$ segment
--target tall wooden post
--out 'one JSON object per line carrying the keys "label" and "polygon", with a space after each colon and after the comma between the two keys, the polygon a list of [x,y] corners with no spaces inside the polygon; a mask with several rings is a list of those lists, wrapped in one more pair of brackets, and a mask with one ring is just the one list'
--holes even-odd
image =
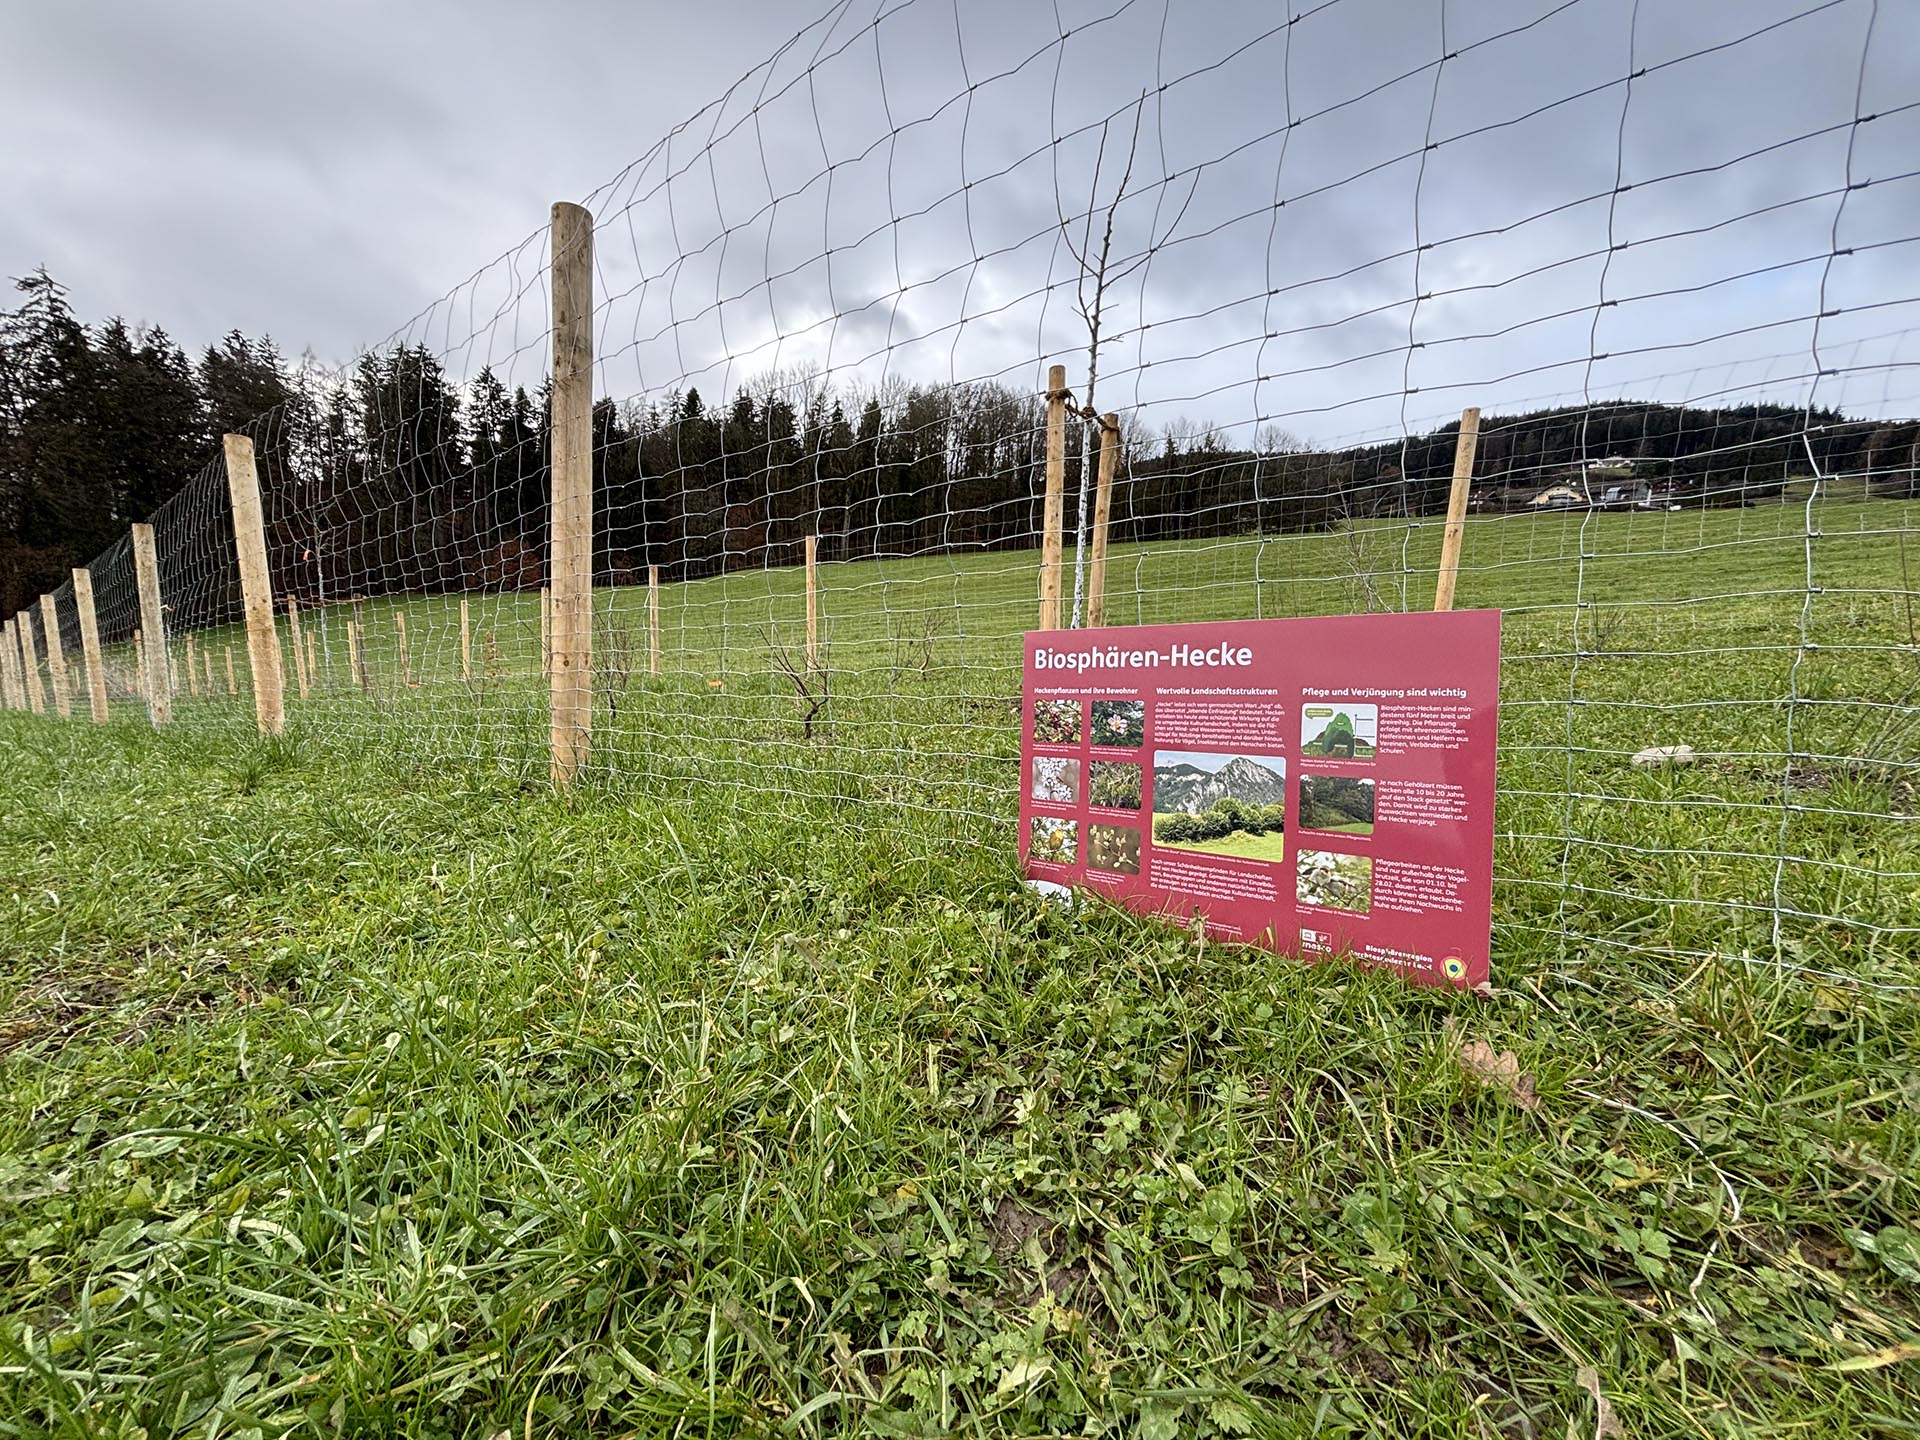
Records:
{"label": "tall wooden post", "polygon": [[359,637],[359,619],[351,614],[346,620],[346,626],[349,668],[354,680],[363,691],[368,688],[366,673],[363,665]]}
{"label": "tall wooden post", "polygon": [[356,681],[364,692],[371,693],[370,668],[365,650],[366,631],[363,602],[356,598],[353,602],[353,613],[349,623],[350,664],[355,674]]}
{"label": "tall wooden post", "polygon": [[306,634],[306,655],[308,676],[315,687],[319,685],[320,671],[317,660],[316,637],[317,632],[310,627]]}
{"label": "tall wooden post", "polygon": [[229,434],[224,437],[224,450],[248,636],[249,655],[258,728],[262,734],[282,734],[284,729],[284,699],[281,650],[275,622],[253,441],[248,436]]}
{"label": "tall wooden post", "polygon": [[147,697],[147,686],[146,663],[141,629],[136,626],[132,641],[134,653],[134,691],[143,702]]}
{"label": "tall wooden post", "polygon": [[649,599],[650,673],[656,677],[661,673],[660,606],[659,566],[649,565]]}
{"label": "tall wooden post", "polygon": [[550,593],[548,587],[543,586],[540,590],[538,599],[539,619],[539,663],[540,673],[543,678],[550,676],[551,670]]}
{"label": "tall wooden post", "polygon": [[591,658],[592,430],[592,217],[586,209],[563,201],[552,206],[550,247],[552,299],[551,531],[550,536],[551,768],[554,782],[567,785],[588,754],[592,701]]}
{"label": "tall wooden post", "polygon": [[460,600],[460,647],[461,669],[463,681],[471,681],[472,677],[471,656],[469,599],[463,595]]}
{"label": "tall wooden post", "polygon": [[105,724],[109,717],[107,686],[90,571],[81,566],[72,570],[73,588],[82,641],[82,651],[90,701],[91,718],[95,724]]}
{"label": "tall wooden post", "polygon": [[158,726],[171,721],[171,691],[168,672],[166,632],[158,579],[153,526],[136,522],[131,528],[142,629],[136,636],[136,649],[143,649],[141,671],[151,724]]}
{"label": "tall wooden post", "polygon": [[210,699],[215,693],[215,676],[212,658],[210,649],[202,648],[201,653],[201,660],[205,685],[205,693]]}
{"label": "tall wooden post", "polygon": [[289,595],[286,602],[297,687],[301,699],[307,699],[309,692],[309,676],[297,601],[296,597]]}
{"label": "tall wooden post", "polygon": [[1043,517],[1039,628],[1045,630],[1058,629],[1061,594],[1064,505],[1066,381],[1064,365],[1054,365],[1049,369],[1047,398],[1046,483]]}
{"label": "tall wooden post", "polygon": [[1089,574],[1088,627],[1098,627],[1104,624],[1104,596],[1109,525],[1113,483],[1119,448],[1119,427],[1117,414],[1108,413],[1101,416],[1096,498],[1091,541],[1091,557]]}
{"label": "tall wooden post", "polygon": [[16,647],[13,635],[12,621],[10,619],[0,625],[0,698],[10,710],[24,708],[24,695],[18,690]]}
{"label": "tall wooden post", "polygon": [[0,628],[0,691],[9,709],[26,709],[24,680],[20,670],[14,621],[10,617]]}
{"label": "tall wooden post", "polygon": [[200,696],[200,680],[197,665],[195,635],[189,630],[184,639],[185,664],[188,692],[194,699]]}
{"label": "tall wooden post", "polygon": [[237,682],[235,670],[232,645],[225,645],[225,669],[227,693],[230,697],[237,696]]}
{"label": "tall wooden post", "polygon": [[1453,606],[1466,512],[1477,445],[1480,416],[1478,406],[1463,410],[1457,442],[1446,525],[1436,586],[1434,611],[1449,611]]}
{"label": "tall wooden post", "polygon": [[17,618],[19,645],[23,661],[29,707],[33,713],[44,713],[46,708],[45,695],[40,678],[34,615],[31,608],[21,610]]}
{"label": "tall wooden post", "polygon": [[807,665],[810,670],[819,669],[818,654],[817,535],[808,535],[805,540],[805,600]]}
{"label": "tall wooden post", "polygon": [[69,677],[65,660],[56,601],[52,595],[44,594],[40,601],[42,624],[45,635],[49,675],[55,708],[62,718],[70,718],[71,712]]}

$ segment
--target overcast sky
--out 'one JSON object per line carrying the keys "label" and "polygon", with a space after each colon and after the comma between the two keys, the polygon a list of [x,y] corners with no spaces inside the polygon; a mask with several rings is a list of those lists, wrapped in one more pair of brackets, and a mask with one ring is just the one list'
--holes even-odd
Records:
{"label": "overcast sky", "polygon": [[994,377],[1026,389],[1057,359],[1082,388],[1087,350],[1059,219],[1079,241],[1090,193],[1104,221],[1144,99],[1127,192],[1116,209],[1097,402],[1157,426],[1183,414],[1248,431],[1263,420],[1316,440],[1396,433],[1458,410],[1593,395],[1802,399],[1821,309],[1821,400],[1861,413],[1913,413],[1920,348],[1906,343],[1919,295],[1920,5],[1902,0],[1582,0],[1338,0],[1286,9],[1260,0],[1059,0],[1057,10],[1028,0],[851,0],[825,8],[732,0],[699,5],[427,3],[52,5],[8,3],[0,262],[13,275],[43,264],[70,287],[81,315],[159,322],[192,347],[233,326],[339,362],[395,333],[431,344],[462,375],[486,363],[531,386],[545,369],[542,225],[551,199],[588,199],[598,219],[600,389],[653,398],[690,383],[716,398],[772,368],[825,370],[841,383]]}

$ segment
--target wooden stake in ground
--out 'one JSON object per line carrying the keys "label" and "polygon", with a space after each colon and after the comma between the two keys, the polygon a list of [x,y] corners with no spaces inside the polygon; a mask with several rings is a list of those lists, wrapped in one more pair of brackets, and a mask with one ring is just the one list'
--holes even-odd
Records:
{"label": "wooden stake in ground", "polygon": [[551,208],[552,351],[550,555],[551,773],[556,784],[568,784],[589,752],[592,699],[591,650],[592,505],[592,217],[585,208],[560,201]]}
{"label": "wooden stake in ground", "polygon": [[249,655],[258,728],[262,734],[281,734],[284,730],[284,700],[281,651],[274,615],[253,441],[248,436],[228,434],[223,442],[248,636]]}
{"label": "wooden stake in ground", "polygon": [[225,668],[227,693],[230,697],[237,696],[237,684],[232,645],[228,643],[225,647]]}
{"label": "wooden stake in ground", "polygon": [[650,673],[654,676],[661,674],[660,606],[659,567],[653,564],[649,569],[649,620],[650,642]]}
{"label": "wooden stake in ground", "polygon": [[0,698],[9,709],[19,709],[24,707],[24,696],[18,691],[15,671],[17,650],[14,640],[11,619],[0,625]]}
{"label": "wooden stake in ground", "polygon": [[1056,365],[1049,369],[1047,399],[1046,484],[1043,517],[1039,628],[1045,630],[1058,629],[1061,593],[1064,505],[1065,415],[1068,397],[1064,366]]}
{"label": "wooden stake in ground", "polygon": [[137,696],[144,701],[147,697],[146,667],[141,630],[136,628],[133,634],[134,666],[134,689]]}
{"label": "wooden stake in ground", "polygon": [[46,699],[39,672],[39,643],[35,635],[36,622],[31,608],[21,611],[18,618],[20,646],[25,666],[29,704],[32,713],[45,713]]}
{"label": "wooden stake in ground", "polygon": [[471,681],[472,675],[470,637],[470,624],[469,601],[466,596],[462,596],[460,602],[460,645],[461,667],[463,681]]}
{"label": "wooden stake in ground", "polygon": [[1108,535],[1113,483],[1119,448],[1119,428],[1117,415],[1111,413],[1101,416],[1096,498],[1091,540],[1091,555],[1089,572],[1088,627],[1098,627],[1104,624],[1104,596]]}
{"label": "wooden stake in ground", "polygon": [[818,658],[817,535],[808,535],[805,540],[805,599],[807,664],[810,670],[817,670],[819,666]]}
{"label": "wooden stake in ground", "polygon": [[81,634],[83,659],[88,687],[92,721],[97,724],[105,724],[109,718],[107,686],[90,571],[84,567],[72,569],[73,587]]}
{"label": "wooden stake in ground", "polygon": [[185,665],[189,695],[197,699],[200,694],[200,683],[196,660],[195,636],[190,631],[185,638]]}
{"label": "wooden stake in ground", "polygon": [[366,629],[363,602],[356,598],[353,602],[353,617],[350,622],[349,633],[352,651],[350,658],[357,682],[364,692],[371,693],[370,667],[365,649]]}
{"label": "wooden stake in ground", "polygon": [[1477,446],[1480,412],[1476,406],[1463,410],[1460,424],[1439,570],[1436,583],[1435,612],[1452,610],[1463,538],[1464,522]]}
{"label": "wooden stake in ground", "polygon": [[170,723],[172,695],[168,670],[166,633],[158,577],[153,526],[137,523],[131,526],[142,630],[136,633],[136,652],[140,650],[144,637],[144,653],[141,659],[141,671],[151,724],[158,726]]}
{"label": "wooden stake in ground", "polygon": [[309,692],[309,674],[296,597],[289,595],[286,602],[294,660],[294,666],[297,686],[300,698],[307,699]]}
{"label": "wooden stake in ground", "polygon": [[0,691],[9,709],[26,709],[23,675],[20,671],[14,621],[10,618],[0,628]]}
{"label": "wooden stake in ground", "polygon": [[404,610],[396,608],[395,619],[401,688],[411,687],[410,657],[405,614]]}
{"label": "wooden stake in ground", "polygon": [[210,699],[215,693],[215,676],[210,649],[202,648],[201,653],[201,659],[203,670],[205,686],[205,693]]}
{"label": "wooden stake in ground", "polygon": [[363,666],[359,636],[359,622],[356,616],[349,616],[346,621],[349,667],[356,681],[364,691],[368,688],[365,670]]}
{"label": "wooden stake in ground", "polygon": [[50,595],[43,595],[40,601],[43,627],[45,632],[49,672],[55,707],[62,718],[70,718],[71,710],[69,675],[65,661],[56,600]]}
{"label": "wooden stake in ground", "polygon": [[319,683],[319,671],[316,655],[316,633],[313,629],[309,628],[306,635],[306,646],[307,668],[309,678],[316,687]]}

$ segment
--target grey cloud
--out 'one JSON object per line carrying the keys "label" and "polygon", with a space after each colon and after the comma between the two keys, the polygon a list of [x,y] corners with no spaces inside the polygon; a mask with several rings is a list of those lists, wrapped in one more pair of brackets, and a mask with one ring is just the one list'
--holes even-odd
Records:
{"label": "grey cloud", "polygon": [[[770,2],[638,15],[623,5],[575,5],[564,14],[590,42],[568,52],[552,15],[499,4],[335,7],[327,16],[209,4],[104,25],[71,7],[41,7],[19,28],[28,78],[0,119],[55,138],[2,161],[23,204],[0,216],[0,257],[15,271],[46,260],[84,307],[160,318],[197,343],[234,323],[340,359],[394,330],[444,351],[459,374],[489,362],[518,384],[538,382],[545,314],[538,227],[554,194],[591,195],[597,216],[602,388],[644,398],[696,383],[713,399],[771,366],[828,368],[845,383],[994,376],[1036,385],[1051,359],[1082,375],[1086,348],[1057,221],[1086,210],[1102,120],[1112,115],[1096,208],[1111,201],[1138,99],[1142,126],[1127,200],[1115,212],[1114,253],[1134,264],[1107,295],[1100,403],[1157,423],[1183,412],[1247,430],[1265,416],[1318,438],[1395,431],[1458,410],[1585,393],[1674,398],[1810,369],[1815,310],[1847,308],[1821,324],[1823,364],[1867,367],[1823,381],[1823,401],[1914,409],[1888,364],[1912,320],[1912,238],[1920,234],[1920,108],[1919,11],[1882,4],[1866,47],[1871,1],[1630,6],[1623,0],[1340,0],[1296,20],[1257,0],[1061,0],[1058,14],[1007,0],[869,0],[832,6],[811,23]],[[747,55],[769,53],[804,23],[800,36],[734,87]],[[1856,80],[1874,122],[1853,128]]]}

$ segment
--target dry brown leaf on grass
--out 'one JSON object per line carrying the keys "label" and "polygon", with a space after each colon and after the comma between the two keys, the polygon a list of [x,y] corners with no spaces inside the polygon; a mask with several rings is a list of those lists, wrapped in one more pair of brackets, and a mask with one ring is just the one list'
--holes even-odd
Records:
{"label": "dry brown leaf on grass", "polygon": [[1577,1381],[1593,1399],[1596,1407],[1596,1416],[1594,1430],[1594,1440],[1617,1440],[1625,1434],[1602,1390],[1597,1372],[1594,1368],[1584,1365],[1577,1368]]}
{"label": "dry brown leaf on grass", "polygon": [[1515,1054],[1510,1051],[1498,1051],[1483,1041],[1470,1041],[1461,1045],[1458,1056],[1459,1064],[1468,1076],[1484,1087],[1503,1091],[1520,1108],[1530,1111],[1537,1109],[1540,1103],[1532,1076],[1523,1071]]}

